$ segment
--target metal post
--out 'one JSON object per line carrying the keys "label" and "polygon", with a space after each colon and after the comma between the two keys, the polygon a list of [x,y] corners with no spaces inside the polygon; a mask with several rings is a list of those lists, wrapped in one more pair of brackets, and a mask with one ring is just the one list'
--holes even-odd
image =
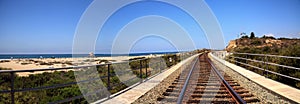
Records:
{"label": "metal post", "polygon": [[235,65],[239,65],[237,63],[236,57],[235,59],[235,54],[234,57]]}
{"label": "metal post", "polygon": [[146,58],[145,62],[146,72],[146,79],[148,77],[147,66],[148,68],[147,60]]}
{"label": "metal post", "polygon": [[161,73],[161,67],[162,59],[160,59],[159,66],[159,73]]}
{"label": "metal post", "polygon": [[[265,54],[265,62],[266,60],[265,64],[266,70],[269,70],[268,69],[268,64],[267,66],[266,62],[268,62],[267,56]],[[266,77],[268,77],[268,72],[266,71]]]}
{"label": "metal post", "polygon": [[140,75],[141,81],[140,81],[141,83],[143,79],[142,78],[142,60],[140,60]]}
{"label": "metal post", "polygon": [[[244,60],[247,62],[245,63],[248,64],[248,60]],[[247,67],[248,71],[249,69],[250,68],[246,66],[248,65],[244,66]],[[246,55],[246,59],[248,59],[247,54]]]}
{"label": "metal post", "polygon": [[107,78],[108,78],[107,82],[107,86],[108,90],[111,90],[111,88],[110,84],[111,86],[110,81],[110,64],[107,64],[108,68]]}
{"label": "metal post", "polygon": [[11,100],[12,104],[14,104],[15,103],[14,98],[14,91],[15,93],[14,88],[14,72],[10,72],[11,76],[11,91],[10,89],[11,96]]}
{"label": "metal post", "polygon": [[[269,66],[267,64],[267,70],[269,70]],[[269,72],[267,72],[267,77],[269,77],[268,74],[269,76]],[[266,59],[267,61],[268,63],[268,58]]]}
{"label": "metal post", "polygon": [[[263,63],[265,67],[266,65],[266,54],[264,54]],[[263,68],[264,69],[263,76],[265,76],[264,72],[265,73],[266,72],[266,68]],[[263,67],[263,65],[261,66]]]}

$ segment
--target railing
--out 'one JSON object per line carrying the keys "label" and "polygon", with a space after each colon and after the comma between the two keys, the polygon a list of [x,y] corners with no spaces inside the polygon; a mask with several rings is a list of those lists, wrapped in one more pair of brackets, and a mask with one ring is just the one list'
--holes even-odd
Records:
{"label": "railing", "polygon": [[[241,65],[249,67],[263,71],[262,75],[268,77],[269,75],[269,73],[282,77],[294,80],[300,82],[300,78],[298,77],[293,76],[284,74],[277,71],[273,71],[272,66],[275,67],[277,67],[277,69],[288,69],[284,71],[291,71],[296,73],[296,72],[300,73],[300,68],[293,66],[286,65],[282,65],[278,63],[277,63],[273,61],[278,61],[278,59],[282,58],[287,61],[288,60],[292,60],[292,62],[300,62],[300,57],[283,56],[277,55],[260,54],[246,53],[236,53],[238,52],[231,53],[227,53],[223,51],[224,52],[213,52],[214,55],[220,57],[225,58],[225,53],[227,56],[227,60],[232,62],[238,65]],[[274,62],[269,62],[272,61]],[[255,65],[253,64],[256,63]]]}
{"label": "railing", "polygon": [[[144,59],[133,60],[124,62],[113,63],[99,64],[95,65],[77,66],[72,67],[56,68],[35,69],[21,70],[0,70],[0,75],[5,73],[9,73],[10,75],[10,89],[4,90],[3,91],[0,86],[0,90],[0,94],[10,94],[10,98],[11,102],[10,103],[14,104],[15,102],[15,93],[19,92],[23,92],[36,91],[49,89],[60,88],[78,84],[81,83],[88,82],[101,79],[107,79],[104,81],[108,84],[106,84],[106,88],[111,91],[114,87],[118,86],[123,85],[123,82],[115,83],[112,82],[112,77],[116,77],[116,75],[112,66],[112,65],[117,64],[128,63],[137,61],[139,63],[139,67],[128,71],[133,71],[137,72],[135,73],[138,78],[140,78],[140,81],[137,81],[137,83],[141,83],[148,78],[161,72],[165,70],[160,67],[156,67],[159,69],[159,72],[152,74],[149,75],[149,70],[147,70],[149,66],[149,59],[144,58]],[[67,71],[72,70],[76,71],[76,69],[85,70],[89,70],[90,67],[98,67],[96,68],[102,67],[106,68],[106,70],[105,75],[103,75],[98,78],[93,78],[85,80],[70,82],[62,84],[57,84],[48,86],[44,86],[32,88],[28,88],[16,89],[15,86],[15,78],[17,78],[16,74],[18,73],[27,72],[31,72],[52,71]],[[84,97],[84,95],[79,95],[74,97],[68,98],[62,100],[51,102],[49,103],[62,103],[72,101],[78,99],[80,99]],[[182,60],[187,58],[195,54],[195,52],[192,52],[188,53],[180,54]],[[177,60],[173,60],[173,62],[168,64],[168,68],[171,65],[173,65],[181,61],[179,57]],[[160,64],[157,66],[161,66],[159,65],[164,61],[160,61],[154,64]],[[102,89],[100,90],[93,92],[95,93],[103,91],[102,90]],[[132,79],[126,80],[129,81],[134,80],[134,78]],[[94,93],[90,93],[88,94],[85,95],[90,95]],[[165,60],[166,63],[170,60]],[[145,73],[143,73],[143,70],[145,70]],[[8,82],[8,79],[4,81]],[[123,90],[121,89],[122,90],[117,90],[119,91]],[[159,58],[162,59],[164,58]],[[84,68],[86,69],[81,69]],[[125,73],[127,72],[122,72]],[[0,84],[2,83],[1,81]]]}

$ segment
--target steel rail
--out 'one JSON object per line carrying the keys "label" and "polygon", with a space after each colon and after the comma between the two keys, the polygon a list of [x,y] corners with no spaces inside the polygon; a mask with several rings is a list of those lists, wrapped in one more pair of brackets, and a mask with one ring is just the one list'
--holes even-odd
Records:
{"label": "steel rail", "polygon": [[191,69],[190,70],[188,75],[186,79],[183,87],[181,91],[177,100],[177,104],[181,104],[184,96],[185,94],[186,89],[188,85],[190,78],[195,67],[195,66],[199,59],[199,57],[198,55],[194,63],[193,64]]}
{"label": "steel rail", "polygon": [[241,97],[241,95],[240,97],[236,91],[234,91],[234,90],[230,85],[224,78],[213,64],[210,59],[206,57],[207,59],[207,60],[215,73],[216,73],[218,77],[227,90],[229,91],[230,95],[232,95],[235,101],[240,104],[246,104],[246,103]]}

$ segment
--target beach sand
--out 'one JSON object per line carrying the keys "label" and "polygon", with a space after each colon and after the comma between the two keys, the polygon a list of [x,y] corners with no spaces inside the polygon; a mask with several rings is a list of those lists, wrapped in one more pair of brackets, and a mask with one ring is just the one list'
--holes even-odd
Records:
{"label": "beach sand", "polygon": [[[41,59],[39,58],[21,59],[6,59],[10,61],[8,62],[1,62],[0,65],[1,68],[9,68],[13,70],[19,70],[32,69],[51,68],[55,68],[70,67],[74,66],[75,63],[79,64],[79,66],[86,65],[92,65],[101,64],[105,63],[100,61],[106,60],[110,62],[120,62],[128,60],[133,58],[146,57],[148,58],[160,56],[162,55],[147,55],[145,56],[125,56],[107,57],[103,57],[87,58],[89,57],[83,58],[53,58],[55,59],[49,58],[45,58]],[[29,72],[16,73],[20,76],[27,76],[30,74],[34,74],[46,72],[46,71],[40,71],[38,72],[33,72],[35,73]],[[48,72],[54,72],[52,71],[47,71]]]}

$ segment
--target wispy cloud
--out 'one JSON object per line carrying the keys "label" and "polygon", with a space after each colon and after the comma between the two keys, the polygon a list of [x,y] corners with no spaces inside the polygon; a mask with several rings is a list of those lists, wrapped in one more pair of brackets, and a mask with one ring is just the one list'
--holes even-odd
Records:
{"label": "wispy cloud", "polygon": [[298,33],[291,33],[286,36],[289,36],[291,38],[299,38],[300,36],[300,32]]}
{"label": "wispy cloud", "polygon": [[299,33],[295,32],[296,33],[287,33],[285,34],[277,33],[276,36],[275,35],[271,33],[267,34],[263,34],[266,36],[271,36],[275,37],[280,38],[278,37],[291,38],[299,38],[300,36],[300,31]]}

